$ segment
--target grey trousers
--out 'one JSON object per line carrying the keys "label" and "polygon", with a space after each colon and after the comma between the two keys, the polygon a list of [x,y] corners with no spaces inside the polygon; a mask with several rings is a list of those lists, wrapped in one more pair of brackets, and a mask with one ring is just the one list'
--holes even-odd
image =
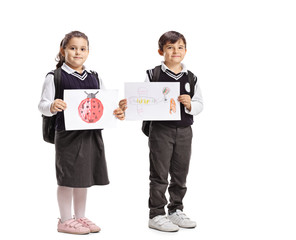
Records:
{"label": "grey trousers", "polygon": [[[168,213],[173,213],[178,209],[183,211],[183,205],[182,201],[187,190],[186,183],[190,160],[191,153],[192,131],[191,126],[183,128],[173,128],[156,122],[152,122],[149,138],[150,158],[150,191],[149,204],[150,212],[149,217],[152,218],[158,215],[165,215],[165,207],[168,203],[165,194],[168,186],[169,197],[170,196],[168,208]],[[170,183],[168,183],[168,174],[170,174]]]}

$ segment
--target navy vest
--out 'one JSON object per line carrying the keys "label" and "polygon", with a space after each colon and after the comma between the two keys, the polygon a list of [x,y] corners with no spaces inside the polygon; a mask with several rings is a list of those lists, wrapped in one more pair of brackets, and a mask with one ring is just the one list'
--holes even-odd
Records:
{"label": "navy vest", "polygon": [[[98,89],[98,82],[94,76],[86,71],[83,71],[82,75],[76,72],[72,75],[73,74],[69,74],[62,69],[61,75],[61,79],[60,94],[62,100],[63,98],[63,94],[65,89]],[[64,116],[64,112],[59,112],[57,113],[56,122],[56,130],[58,131],[65,130]],[[75,76],[73,75],[78,75],[76,76],[78,77]],[[85,79],[83,80],[80,79]]]}

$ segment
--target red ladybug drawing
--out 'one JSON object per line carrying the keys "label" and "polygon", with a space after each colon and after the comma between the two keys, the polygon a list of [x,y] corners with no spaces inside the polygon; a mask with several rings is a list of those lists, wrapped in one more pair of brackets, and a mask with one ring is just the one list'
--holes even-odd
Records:
{"label": "red ladybug drawing", "polygon": [[100,91],[98,91],[95,93],[90,93],[90,94],[85,91],[86,95],[87,93],[87,98],[81,101],[80,105],[79,103],[78,111],[79,115],[84,122],[89,123],[94,123],[98,121],[99,121],[103,114],[103,105],[100,100],[96,98],[96,94]]}

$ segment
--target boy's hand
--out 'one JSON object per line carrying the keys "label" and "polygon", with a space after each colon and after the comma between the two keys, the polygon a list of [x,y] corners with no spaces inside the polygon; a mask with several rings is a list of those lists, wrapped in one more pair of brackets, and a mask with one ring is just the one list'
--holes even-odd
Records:
{"label": "boy's hand", "polygon": [[123,110],[120,108],[116,108],[118,109],[115,109],[113,113],[117,119],[118,118],[120,120],[124,120],[125,119],[125,115]]}
{"label": "boy's hand", "polygon": [[122,111],[125,111],[127,108],[127,99],[123,99],[119,102],[119,106]]}
{"label": "boy's hand", "polygon": [[53,103],[51,105],[50,109],[51,113],[60,112],[66,109],[67,107],[67,105],[63,100],[59,99],[55,99]]}
{"label": "boy's hand", "polygon": [[178,101],[184,105],[190,112],[191,110],[191,99],[190,95],[184,94],[182,95],[181,95],[178,97]]}

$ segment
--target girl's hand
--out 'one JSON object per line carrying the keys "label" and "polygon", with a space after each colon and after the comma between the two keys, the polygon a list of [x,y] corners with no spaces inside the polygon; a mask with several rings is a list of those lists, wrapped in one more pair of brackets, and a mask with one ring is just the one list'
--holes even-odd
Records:
{"label": "girl's hand", "polygon": [[67,105],[63,100],[59,99],[55,99],[53,103],[51,105],[50,109],[51,113],[60,112],[66,109],[67,107]]}
{"label": "girl's hand", "polygon": [[116,108],[118,109],[115,109],[113,113],[117,119],[118,118],[120,120],[124,120],[125,119],[125,115],[124,111],[120,108]]}
{"label": "girl's hand", "polygon": [[190,95],[184,94],[182,95],[181,95],[178,97],[178,101],[184,105],[190,112],[191,110],[191,99]]}
{"label": "girl's hand", "polygon": [[119,102],[119,106],[122,111],[125,111],[127,108],[127,99],[123,99]]}

